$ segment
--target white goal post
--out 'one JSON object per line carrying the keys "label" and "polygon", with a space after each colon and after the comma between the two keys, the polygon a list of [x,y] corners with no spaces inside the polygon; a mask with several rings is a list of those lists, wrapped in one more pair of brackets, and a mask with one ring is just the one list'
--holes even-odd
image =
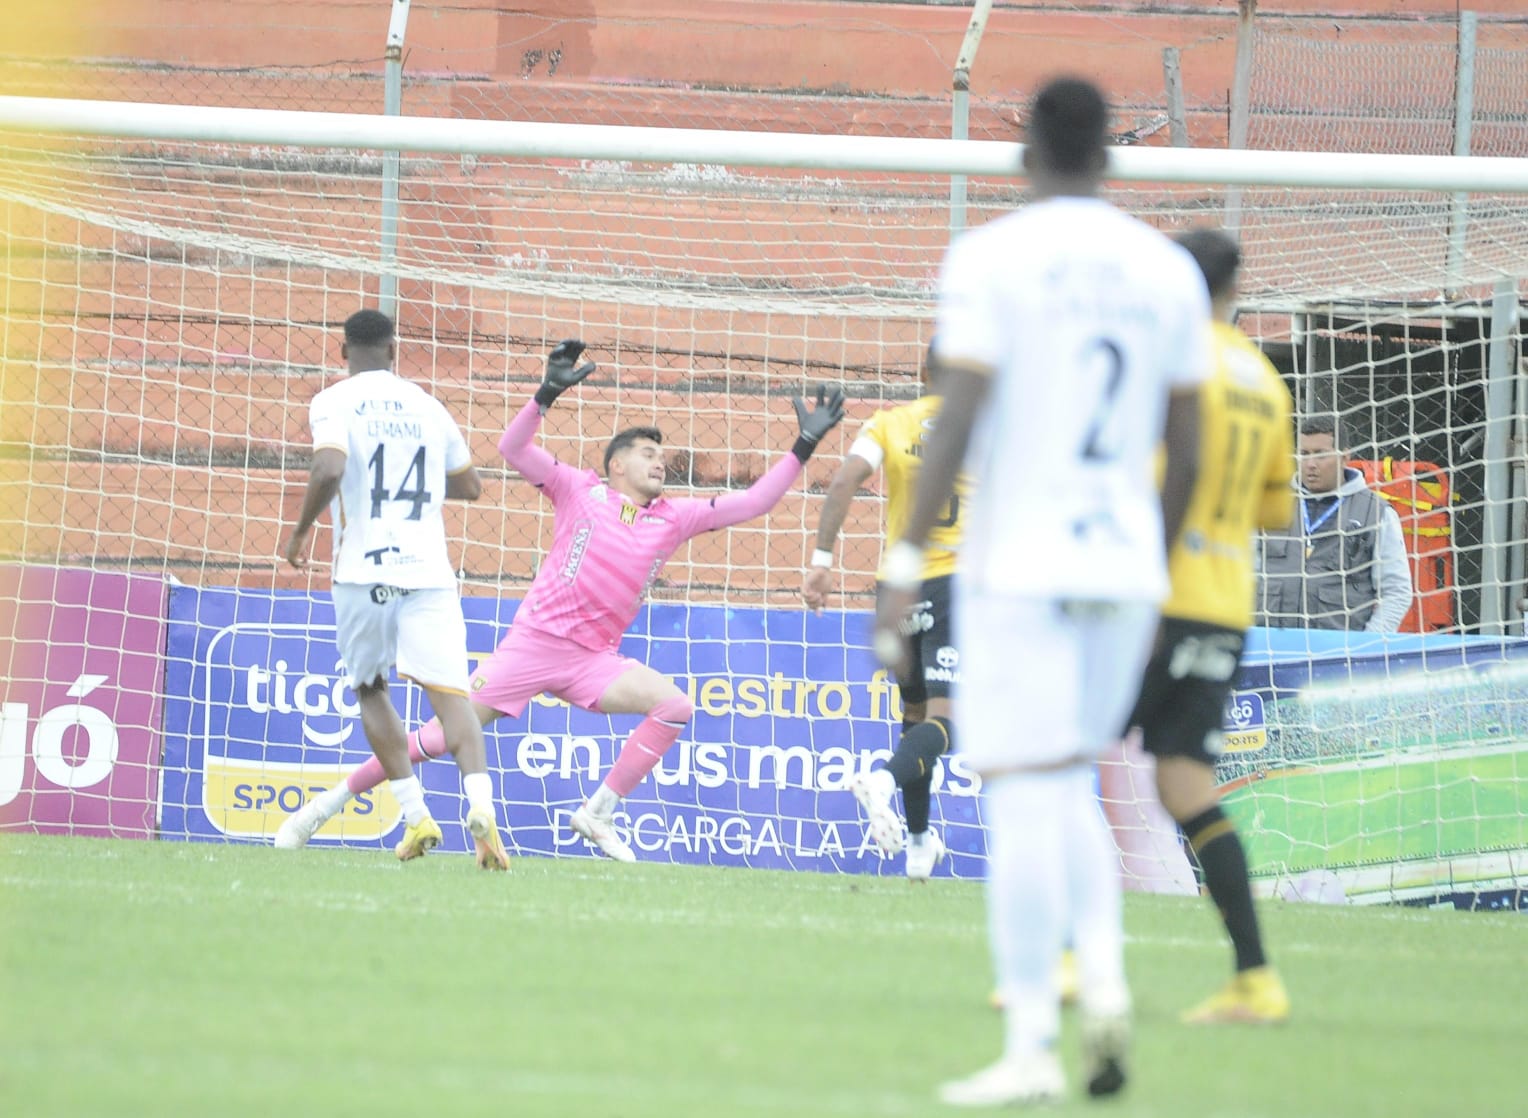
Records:
{"label": "white goal post", "polygon": [[[331,148],[543,158],[625,160],[716,165],[986,176],[1015,175],[1022,145],[1004,142],[871,136],[857,136],[431,118],[0,96],[0,128],[73,135],[313,148]],[[1434,156],[1130,147],[1112,149],[1109,178],[1120,181],[1295,187],[1528,193],[1528,158]]]}
{"label": "white goal post", "polygon": [[[481,504],[449,514],[476,658],[492,649],[551,537],[545,507],[496,457],[497,435],[536,381],[547,345],[582,335],[602,369],[548,416],[543,439],[557,455],[591,468],[615,429],[652,422],[665,430],[673,489],[704,492],[748,483],[791,439],[790,394],[829,380],[849,389],[850,419],[770,517],[696,543],[674,557],[633,633],[631,649],[689,688],[698,716],[622,819],[643,859],[896,874],[869,852],[846,779],[895,741],[899,698],[865,650],[864,620],[883,526],[878,489],[863,492],[843,530],[840,610],[809,617],[798,595],[822,491],[858,426],[879,407],[914,396],[948,227],[949,176],[967,176],[969,225],[1022,202],[1017,143],[383,116],[0,97],[3,347],[0,351],[0,614],[15,617],[16,635],[0,658],[0,826],[182,839],[265,840],[309,793],[367,754],[335,665],[326,569],[298,576],[276,561],[306,468],[305,407],[335,364],[335,326],[396,282],[402,365],[461,417],[489,487]],[[1522,304],[1528,268],[1528,159],[1119,147],[1111,150],[1111,198],[1168,233],[1219,219],[1234,187],[1246,260],[1242,325],[1288,377],[1303,413],[1336,416],[1352,453],[1402,515],[1420,592],[1405,633],[1383,639],[1292,630],[1257,632],[1230,711],[1221,780],[1262,889],[1383,900],[1521,896],[1528,879],[1528,723],[1521,602],[1528,593],[1528,392]],[[571,853],[564,820],[624,739],[628,723],[542,701],[489,735],[512,844],[529,853]],[[1103,782],[1132,880],[1142,888],[1185,888],[1181,851],[1140,816],[1134,772],[1115,765]],[[979,874],[984,846],[974,780],[954,758],[941,770],[934,808],[958,877]],[[380,796],[355,801],[319,841],[381,845],[397,826],[396,806]],[[455,770],[442,764],[422,774],[441,821],[460,817]],[[396,236],[382,249],[385,164],[397,167]]]}

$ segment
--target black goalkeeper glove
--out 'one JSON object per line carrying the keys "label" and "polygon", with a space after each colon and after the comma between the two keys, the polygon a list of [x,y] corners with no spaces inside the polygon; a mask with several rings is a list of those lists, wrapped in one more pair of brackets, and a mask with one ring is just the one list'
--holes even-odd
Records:
{"label": "black goalkeeper glove", "polygon": [[798,418],[800,434],[792,448],[792,453],[804,464],[815,450],[822,437],[843,419],[845,411],[845,397],[841,388],[834,387],[830,390],[824,386],[818,386],[815,409],[808,411],[805,398],[795,397],[792,402]]}
{"label": "black goalkeeper glove", "polygon": [[590,361],[578,367],[578,359],[586,348],[582,340],[570,339],[561,342],[548,354],[543,381],[533,398],[544,412],[552,405],[560,394],[578,384],[595,371],[597,365]]}

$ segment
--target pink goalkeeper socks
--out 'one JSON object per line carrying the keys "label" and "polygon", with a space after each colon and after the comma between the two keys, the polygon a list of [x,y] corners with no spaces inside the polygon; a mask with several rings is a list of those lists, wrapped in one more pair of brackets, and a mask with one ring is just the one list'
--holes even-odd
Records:
{"label": "pink goalkeeper socks", "polygon": [[624,798],[640,783],[677,739],[684,724],[674,724],[649,715],[629,736],[605,782],[619,796]]}
{"label": "pink goalkeeper socks", "polygon": [[[417,731],[408,735],[409,757],[412,763],[442,756],[446,753],[443,728],[437,720],[432,720]],[[372,757],[351,772],[346,778],[346,784],[352,794],[359,794],[376,787],[387,779],[379,759]]]}

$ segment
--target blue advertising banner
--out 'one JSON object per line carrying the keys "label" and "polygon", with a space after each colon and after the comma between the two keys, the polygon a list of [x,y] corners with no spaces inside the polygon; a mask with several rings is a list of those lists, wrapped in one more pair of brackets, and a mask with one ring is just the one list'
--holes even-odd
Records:
{"label": "blue advertising banner", "polygon": [[[1516,905],[1528,873],[1528,709],[1528,642],[1513,639],[1253,630],[1226,716],[1218,777],[1262,891],[1420,902],[1497,893]],[[622,648],[687,689],[696,711],[692,724],[616,816],[619,829],[645,861],[901,874],[902,858],[883,861],[869,841],[847,782],[890,751],[900,724],[899,695],[867,650],[868,615],[660,604],[644,608]],[[169,595],[161,835],[167,838],[268,841],[288,814],[370,756],[335,649],[333,609],[327,595],[175,587]],[[543,695],[519,719],[502,719],[487,730],[490,764],[513,851],[545,855],[590,855],[568,828],[568,815],[598,786],[638,717],[596,715]],[[951,848],[939,874],[979,878],[985,850],[974,777],[956,754],[936,771],[933,821]],[[401,812],[384,785],[358,796],[314,842],[389,847],[401,834]],[[444,759],[418,766],[432,812],[445,831],[447,849],[469,850],[458,770]],[[473,662],[490,653],[514,616],[517,601],[464,599]],[[406,725],[417,725],[430,714],[421,692],[401,684],[392,691]]]}
{"label": "blue advertising banner", "polygon": [[[901,858],[884,862],[869,841],[847,781],[889,753],[902,715],[896,690],[869,654],[866,615],[658,604],[642,611],[621,651],[676,679],[697,709],[687,731],[617,813],[617,824],[642,860],[900,874]],[[333,610],[328,595],[176,587],[170,595],[162,834],[166,837],[268,841],[288,814],[370,756],[335,647]],[[487,729],[488,753],[513,852],[586,855],[590,849],[568,829],[567,816],[597,787],[638,717],[594,715],[543,695],[518,719],[502,719]],[[977,812],[976,781],[955,756],[936,773],[933,820],[952,852],[938,872],[976,878],[982,871],[985,843]],[[387,846],[401,836],[400,812],[384,785],[358,798],[313,841]],[[432,813],[445,831],[447,849],[469,850],[458,772],[448,760],[419,766]],[[464,603],[473,662],[491,653],[519,603],[468,597]],[[411,728],[430,714],[421,691],[401,684],[392,689],[401,715]]]}

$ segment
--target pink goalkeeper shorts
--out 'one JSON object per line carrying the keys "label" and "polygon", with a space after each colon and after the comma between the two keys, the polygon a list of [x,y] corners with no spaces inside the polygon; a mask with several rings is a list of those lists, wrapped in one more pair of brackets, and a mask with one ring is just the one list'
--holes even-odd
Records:
{"label": "pink goalkeeper shorts", "polygon": [[570,640],[514,624],[493,653],[472,675],[468,694],[472,701],[517,718],[534,696],[546,692],[586,710],[599,711],[599,699],[616,678],[639,663],[611,649],[590,650]]}

